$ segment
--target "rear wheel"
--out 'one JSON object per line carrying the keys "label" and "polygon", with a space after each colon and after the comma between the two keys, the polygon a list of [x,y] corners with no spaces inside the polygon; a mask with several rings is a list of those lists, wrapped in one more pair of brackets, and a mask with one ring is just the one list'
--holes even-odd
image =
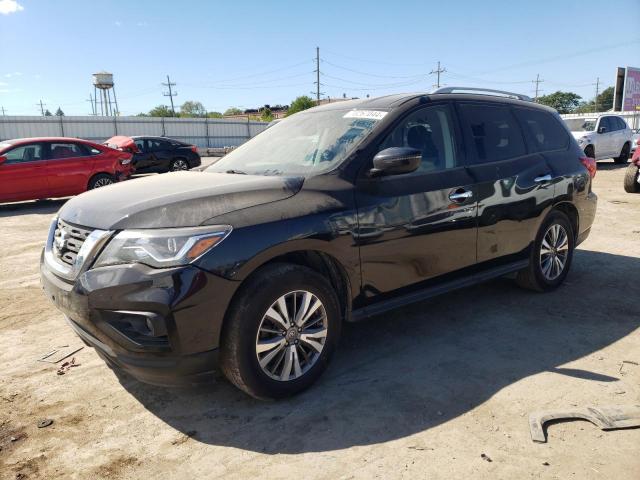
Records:
{"label": "rear wheel", "polygon": [[88,190],[99,188],[113,184],[115,182],[114,178],[110,175],[106,174],[98,174],[91,178],[88,184]]}
{"label": "rear wheel", "polygon": [[620,156],[614,158],[615,163],[619,164],[623,164],[627,163],[629,157],[630,149],[630,145],[626,142],[621,151]]}
{"label": "rear wheel", "polygon": [[564,213],[554,210],[548,216],[542,225],[534,243],[530,256],[529,266],[518,273],[516,280],[519,285],[525,288],[542,292],[556,289],[564,280],[568,273],[571,263],[575,246],[575,236],[570,221]]}
{"label": "rear wheel", "polygon": [[181,158],[178,158],[171,161],[169,168],[170,171],[184,171],[189,169],[189,165],[187,161],[186,160]]}
{"label": "rear wheel", "polygon": [[295,394],[311,386],[325,369],[336,347],[340,333],[341,323],[339,303],[331,285],[325,278],[309,268],[290,264],[273,264],[262,268],[249,279],[230,308],[226,319],[221,342],[220,361],[223,373],[236,386],[254,397],[264,399],[277,399]]}
{"label": "rear wheel", "polygon": [[638,182],[640,174],[640,168],[633,163],[628,165],[625,173],[624,182],[624,188],[626,192],[631,193],[640,193],[640,185]]}

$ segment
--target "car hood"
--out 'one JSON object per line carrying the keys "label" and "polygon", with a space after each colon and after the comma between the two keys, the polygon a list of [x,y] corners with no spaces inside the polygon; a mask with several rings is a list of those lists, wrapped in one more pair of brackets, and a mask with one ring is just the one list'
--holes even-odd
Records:
{"label": "car hood", "polygon": [[260,176],[203,172],[173,172],[165,174],[131,180],[86,192],[68,201],[59,212],[59,216],[67,222],[81,226],[109,230],[132,228],[163,228],[197,226],[215,217],[243,209],[284,199],[296,195],[305,180],[299,177]]}

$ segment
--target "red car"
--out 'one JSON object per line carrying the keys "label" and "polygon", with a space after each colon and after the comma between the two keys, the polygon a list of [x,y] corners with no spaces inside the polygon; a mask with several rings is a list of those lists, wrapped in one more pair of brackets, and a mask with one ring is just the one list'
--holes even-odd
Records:
{"label": "red car", "polygon": [[128,179],[132,175],[131,154],[76,138],[54,137],[9,140],[0,142],[0,202],[5,202],[29,200],[76,195],[85,191]]}

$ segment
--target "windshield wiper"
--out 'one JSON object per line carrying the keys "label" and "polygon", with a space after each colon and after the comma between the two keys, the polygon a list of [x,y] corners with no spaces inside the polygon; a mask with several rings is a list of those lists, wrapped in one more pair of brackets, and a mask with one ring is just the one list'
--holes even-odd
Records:
{"label": "windshield wiper", "polygon": [[234,169],[230,169],[225,172],[225,173],[230,174],[238,174],[247,175],[247,173],[243,171]]}

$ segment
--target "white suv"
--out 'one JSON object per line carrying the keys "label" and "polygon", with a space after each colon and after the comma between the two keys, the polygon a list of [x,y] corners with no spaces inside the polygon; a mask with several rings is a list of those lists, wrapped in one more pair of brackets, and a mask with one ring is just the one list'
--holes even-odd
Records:
{"label": "white suv", "polygon": [[626,163],[629,157],[632,141],[632,131],[622,117],[613,115],[601,115],[588,118],[580,118],[564,119],[571,132],[578,142],[579,146],[584,150],[586,156],[600,160],[614,157],[615,163]]}

